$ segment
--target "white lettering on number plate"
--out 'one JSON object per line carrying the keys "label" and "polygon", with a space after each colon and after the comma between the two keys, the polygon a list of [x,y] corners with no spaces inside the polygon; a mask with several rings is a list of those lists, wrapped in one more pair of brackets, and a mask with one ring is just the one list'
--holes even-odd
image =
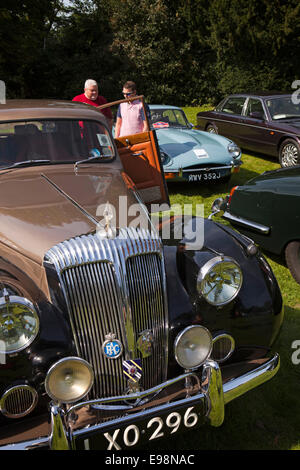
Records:
{"label": "white lettering on number plate", "polygon": [[190,174],[188,180],[189,181],[206,181],[219,179],[221,176],[221,174],[219,173],[199,173],[197,174]]}
{"label": "white lettering on number plate", "polygon": [[198,422],[198,416],[193,407],[188,407],[183,416],[178,412],[171,412],[164,420],[160,417],[155,417],[150,419],[146,426],[147,430],[140,430],[138,426],[134,424],[129,425],[121,432],[120,428],[115,430],[111,436],[109,433],[103,433],[108,442],[107,450],[113,450],[111,449],[121,450],[122,446],[131,447],[136,445],[140,438],[141,434],[147,433],[149,440],[160,438],[165,436],[166,429],[170,430],[170,434],[176,433],[181,426],[188,428],[194,427]]}

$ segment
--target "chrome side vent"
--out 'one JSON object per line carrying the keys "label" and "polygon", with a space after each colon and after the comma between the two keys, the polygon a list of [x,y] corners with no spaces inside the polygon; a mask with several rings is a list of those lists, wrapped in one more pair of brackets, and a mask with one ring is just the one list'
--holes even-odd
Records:
{"label": "chrome side vent", "polygon": [[[152,387],[165,380],[167,376],[167,308],[164,263],[161,242],[157,235],[147,231],[129,229],[121,230],[115,239],[103,239],[96,234],[79,237],[60,243],[47,252],[47,259],[55,265],[67,304],[78,355],[88,361],[94,369],[95,384],[88,397],[95,398],[124,394],[129,386],[123,371],[123,359],[141,359],[143,371],[140,386],[145,389]],[[113,333],[123,346],[123,355],[114,359],[107,358],[103,352],[103,344],[109,333]]]}

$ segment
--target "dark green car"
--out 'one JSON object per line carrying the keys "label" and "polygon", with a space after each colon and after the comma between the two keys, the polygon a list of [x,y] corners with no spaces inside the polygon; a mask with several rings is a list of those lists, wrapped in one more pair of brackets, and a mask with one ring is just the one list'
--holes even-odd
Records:
{"label": "dark green car", "polygon": [[300,164],[292,168],[283,168],[265,173],[248,181],[244,186],[235,186],[225,200],[219,199],[215,201],[212,208],[214,214],[224,210],[223,217],[242,233],[252,239],[264,249],[275,254],[284,254],[288,268],[296,281],[300,284]]}

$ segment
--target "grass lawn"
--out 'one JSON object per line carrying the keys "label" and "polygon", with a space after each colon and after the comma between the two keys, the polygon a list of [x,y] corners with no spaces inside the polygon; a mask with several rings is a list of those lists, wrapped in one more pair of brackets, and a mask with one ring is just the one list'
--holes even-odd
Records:
{"label": "grass lawn", "polygon": [[[225,410],[225,420],[221,428],[214,428],[206,427],[174,437],[151,443],[149,449],[158,450],[262,450],[300,450],[300,365],[292,364],[292,342],[300,339],[300,285],[295,282],[286,266],[284,259],[270,254],[263,251],[273,270],[278,280],[284,301],[285,317],[280,334],[274,345],[274,350],[280,354],[281,360],[281,367],[277,375],[271,381],[228,404]],[[279,168],[278,162],[271,158],[243,153],[243,164],[239,173],[233,175],[230,182],[221,185],[207,186],[184,184],[168,184],[171,204],[204,204],[204,214],[206,218],[209,214],[212,201],[219,196],[225,196],[233,186],[242,184],[251,178],[268,170]],[[201,108],[184,108],[190,122],[196,123],[196,114]],[[222,223],[221,218],[216,219]]]}

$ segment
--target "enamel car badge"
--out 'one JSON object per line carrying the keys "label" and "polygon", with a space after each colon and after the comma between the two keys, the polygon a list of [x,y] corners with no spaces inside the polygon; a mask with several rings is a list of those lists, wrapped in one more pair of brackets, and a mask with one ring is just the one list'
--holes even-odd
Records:
{"label": "enamel car badge", "polygon": [[104,337],[107,339],[103,342],[102,348],[103,352],[106,357],[110,359],[115,359],[119,357],[122,353],[123,347],[120,341],[116,339],[115,340],[116,335],[112,333],[110,333]]}
{"label": "enamel car badge", "polygon": [[138,382],[141,379],[142,375],[142,363],[141,359],[135,359],[133,360],[129,360],[123,361],[123,372],[127,378],[134,382]]}

